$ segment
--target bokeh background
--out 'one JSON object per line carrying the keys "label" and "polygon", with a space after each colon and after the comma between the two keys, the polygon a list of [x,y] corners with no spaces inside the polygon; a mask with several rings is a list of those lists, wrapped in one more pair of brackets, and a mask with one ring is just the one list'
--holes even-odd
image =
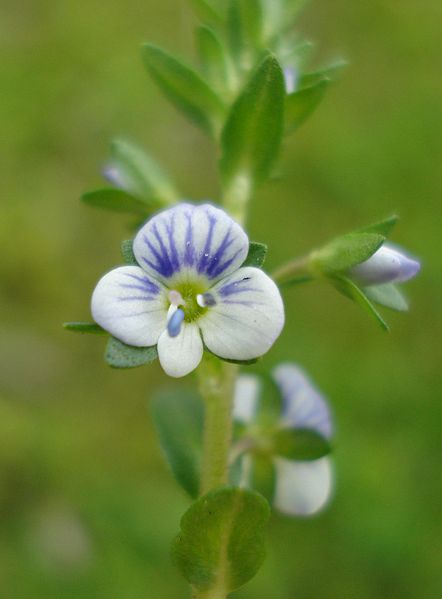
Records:
{"label": "bokeh background", "polygon": [[[60,327],[64,320],[89,320],[89,296],[99,276],[120,261],[119,245],[130,219],[93,210],[77,202],[81,193],[100,184],[99,172],[111,138],[122,135],[142,143],[169,168],[187,198],[217,198],[215,152],[208,142],[167,104],[143,70],[137,48],[146,39],[191,56],[193,20],[186,3],[175,0],[2,0],[0,10],[1,245],[0,278],[0,596],[10,599],[165,599],[188,596],[187,586],[169,562],[169,545],[188,502],[171,478],[160,454],[148,409],[149,395],[167,381],[157,365],[124,372],[110,370],[102,361],[103,338],[71,335]],[[345,55],[352,63],[313,118],[286,145],[282,162],[283,178],[264,187],[255,200],[250,219],[251,238],[270,244],[269,266],[307,250],[331,236],[398,211],[402,218],[393,238],[423,259],[423,274],[406,287],[413,307],[408,315],[387,314],[393,331],[386,335],[354,305],[327,288],[310,285],[287,292],[287,326],[280,341],[265,360],[269,366],[288,358],[301,362],[331,399],[338,429],[336,455],[337,489],[333,505],[315,520],[294,520],[273,516],[270,527],[268,560],[254,581],[233,595],[238,599],[336,599],[435,599],[441,597],[441,451],[440,336],[442,151],[441,4],[438,0],[377,0],[361,2],[315,0],[298,23],[305,36],[319,41],[317,59]]]}

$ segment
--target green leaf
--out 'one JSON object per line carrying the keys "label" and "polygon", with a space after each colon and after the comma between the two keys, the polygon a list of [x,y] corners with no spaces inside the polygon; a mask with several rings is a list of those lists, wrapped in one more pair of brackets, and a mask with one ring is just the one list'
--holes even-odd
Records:
{"label": "green leaf", "polygon": [[121,254],[125,263],[131,265],[139,265],[137,261],[133,252],[133,240],[131,239],[122,241],[121,246]]}
{"label": "green leaf", "polygon": [[358,230],[357,232],[372,233],[376,233],[387,237],[397,223],[400,218],[396,215],[392,215],[381,221],[368,226]]}
{"label": "green leaf", "polygon": [[304,461],[316,460],[327,455],[331,452],[331,447],[329,441],[314,430],[306,429],[280,429],[273,435],[274,453],[288,459]]}
{"label": "green leaf", "polygon": [[202,25],[196,29],[196,37],[198,52],[204,75],[213,88],[220,92],[230,88],[230,72],[228,59],[222,43],[216,33],[209,27]]}
{"label": "green leaf", "polygon": [[251,66],[253,66],[253,57],[262,46],[263,28],[263,14],[261,0],[230,0],[228,12],[228,32],[231,49],[234,56],[240,59],[242,57]]}
{"label": "green leaf", "polygon": [[387,283],[382,285],[365,287],[364,292],[368,298],[376,303],[397,311],[407,311],[409,307],[407,300],[398,288],[393,284]]}
{"label": "green leaf", "polygon": [[335,81],[337,77],[343,69],[347,67],[349,63],[345,60],[341,59],[329,65],[315,71],[304,73],[301,76],[299,82],[299,87],[301,88],[310,87],[315,85],[324,79],[328,79],[332,81]]}
{"label": "green leaf", "polygon": [[105,360],[110,367],[121,369],[134,368],[152,362],[158,358],[157,348],[156,346],[148,347],[136,347],[127,345],[113,337],[111,337],[108,342],[105,354]]}
{"label": "green leaf", "polygon": [[216,25],[220,25],[224,22],[225,18],[222,13],[216,5],[216,3],[209,0],[189,0],[200,20],[204,22],[208,22]]}
{"label": "green leaf", "polygon": [[293,93],[286,96],[286,105],[285,109],[286,119],[285,129],[286,133],[291,133],[300,127],[310,116],[315,110],[323,98],[330,82],[328,79],[323,79],[316,84]]}
{"label": "green leaf", "polygon": [[262,357],[253,358],[255,359],[246,360],[240,361],[242,360],[237,360],[226,358],[221,357],[212,352],[208,347],[204,345],[204,350],[206,351],[220,360],[229,363],[241,365],[251,365],[257,363],[261,358]]}
{"label": "green leaf", "polygon": [[185,389],[172,389],[167,391],[161,391],[154,396],[150,404],[155,425],[165,457],[176,479],[189,495],[194,498],[198,496],[200,480],[200,458],[201,454],[204,411],[201,399],[192,391]]}
{"label": "green leaf", "polygon": [[137,145],[122,139],[117,139],[112,142],[109,168],[115,170],[123,188],[143,200],[150,206],[160,206],[173,203],[178,199],[179,195],[170,179],[156,161]]}
{"label": "green leaf", "polygon": [[85,193],[81,196],[81,200],[88,205],[99,208],[116,212],[124,212],[147,215],[149,210],[146,204],[123,190],[112,188],[105,188]]}
{"label": "green leaf", "polygon": [[63,328],[70,331],[78,333],[86,334],[107,335],[108,333],[101,327],[97,323],[81,322],[68,322],[63,324]]}
{"label": "green leaf", "polygon": [[175,106],[180,111],[209,134],[213,134],[218,131],[224,118],[225,110],[223,103],[217,95],[195,71],[161,49],[149,44],[144,44],[142,48],[142,56],[145,64],[152,77],[166,96]]}
{"label": "green leaf", "polygon": [[375,233],[351,233],[336,238],[319,250],[315,251],[311,256],[311,263],[314,269],[325,275],[331,275],[344,272],[356,265],[368,260],[381,246],[385,240],[385,236]]}
{"label": "green leaf", "polygon": [[263,182],[268,176],[279,151],[282,135],[284,116],[284,100],[285,94],[283,73],[275,57],[269,54],[254,73],[251,79],[232,107],[222,134],[222,154],[220,166],[226,188],[235,187],[235,182],[244,177],[251,178],[255,186]]}
{"label": "green leaf", "polygon": [[249,490],[232,487],[222,487],[212,491],[195,502],[184,515],[181,521],[181,531],[173,545],[173,555],[174,561],[188,582],[196,589],[202,592],[216,589],[220,598],[248,582],[258,571],[265,557],[265,528],[269,517],[270,511],[267,501],[258,494]]}
{"label": "green leaf", "polygon": [[256,454],[245,456],[250,459],[250,469],[249,473],[250,481],[250,486],[265,497],[270,503],[272,500],[274,495],[276,478],[273,460],[271,456],[256,453]]}
{"label": "green leaf", "polygon": [[290,278],[279,283],[277,284],[282,288],[298,285],[314,281],[314,277],[310,275],[301,275]]}
{"label": "green leaf", "polygon": [[349,279],[341,276],[332,279],[332,281],[335,286],[341,293],[361,306],[379,325],[384,331],[389,331],[389,326],[382,317],[373,305],[365,293],[353,282]]}
{"label": "green leaf", "polygon": [[257,242],[250,242],[249,247],[249,251],[247,257],[241,267],[249,266],[258,268],[262,267],[265,261],[267,255],[268,249],[267,245]]}

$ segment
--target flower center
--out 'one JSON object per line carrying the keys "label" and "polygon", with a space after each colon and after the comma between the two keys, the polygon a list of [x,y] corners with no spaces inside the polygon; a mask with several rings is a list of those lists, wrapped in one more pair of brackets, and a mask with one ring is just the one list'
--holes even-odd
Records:
{"label": "flower center", "polygon": [[178,335],[184,322],[190,323],[195,321],[200,317],[207,312],[208,308],[214,306],[216,302],[212,294],[206,291],[207,287],[203,283],[193,284],[187,282],[175,285],[173,289],[168,292],[168,301],[170,304],[168,320],[168,329],[170,336],[174,337]]}

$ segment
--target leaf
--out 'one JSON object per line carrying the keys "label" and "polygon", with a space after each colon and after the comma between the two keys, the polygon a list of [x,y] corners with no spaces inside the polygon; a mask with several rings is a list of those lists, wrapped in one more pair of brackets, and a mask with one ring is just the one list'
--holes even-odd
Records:
{"label": "leaf", "polygon": [[125,263],[132,265],[139,265],[137,261],[133,252],[133,240],[131,239],[122,241],[121,246],[121,254]]}
{"label": "leaf", "polygon": [[203,418],[204,418],[202,400],[193,392],[186,389],[173,389],[166,391],[161,391],[154,396],[150,404],[156,429],[160,440],[160,444],[170,467],[176,479],[189,495],[194,498],[198,496],[200,481],[200,458],[202,450]]}
{"label": "leaf", "polygon": [[273,437],[274,449],[274,453],[278,455],[292,460],[309,461],[316,460],[327,455],[331,452],[331,446],[328,440],[314,430],[299,428],[300,429],[284,428],[277,431]]}
{"label": "leaf", "polygon": [[256,454],[247,456],[245,457],[250,459],[250,470],[249,474],[250,478],[250,487],[252,488],[261,494],[270,502],[272,501],[275,489],[275,471],[273,461],[270,455],[261,455],[258,453]]}
{"label": "leaf", "polygon": [[310,87],[316,84],[325,78],[330,80],[335,81],[337,77],[342,70],[348,66],[348,62],[344,59],[340,59],[329,65],[312,72],[303,73],[300,78],[299,83],[300,88]]}
{"label": "leaf", "polygon": [[284,117],[284,101],[285,93],[283,72],[274,56],[269,54],[254,73],[243,91],[233,105],[228,116],[222,135],[222,155],[220,165],[222,175],[226,187],[233,186],[237,180],[245,177],[251,177],[255,186],[263,182],[269,176],[273,164],[278,154],[281,142]]}
{"label": "leaf", "polygon": [[389,326],[382,317],[373,305],[365,293],[353,282],[349,279],[343,276],[332,279],[332,281],[335,286],[341,293],[361,306],[379,325],[384,331],[389,331]]}
{"label": "leaf", "polygon": [[174,561],[188,582],[199,591],[217,590],[218,596],[222,597],[248,582],[258,571],[265,557],[265,527],[269,518],[270,510],[267,501],[257,493],[249,490],[232,487],[222,487],[210,492],[196,501],[183,516],[181,522],[181,531],[173,545],[173,555]]}
{"label": "leaf", "polygon": [[241,365],[251,365],[256,363],[262,358],[260,357],[255,358],[248,360],[242,360],[244,361],[225,358],[221,357],[212,352],[208,347],[204,345],[204,350],[206,351],[220,360],[229,363]]}
{"label": "leaf", "polygon": [[195,71],[161,49],[149,44],[143,44],[142,49],[142,56],[146,67],[155,81],[169,100],[184,114],[207,133],[212,134],[219,130],[224,117],[225,110],[221,99]]}
{"label": "leaf", "polygon": [[239,59],[242,55],[251,66],[253,66],[253,57],[262,46],[263,28],[263,13],[261,0],[230,0],[227,20],[229,40],[233,55]]}
{"label": "leaf", "polygon": [[262,267],[265,261],[268,251],[268,246],[264,244],[257,242],[250,242],[248,254],[245,260],[242,265],[242,267],[249,266],[258,268]]}
{"label": "leaf", "polygon": [[218,25],[222,24],[225,21],[224,16],[219,10],[215,3],[208,0],[189,0],[194,9],[197,15],[201,21],[212,23]]}
{"label": "leaf", "polygon": [[278,282],[278,285],[282,288],[293,286],[310,282],[314,281],[314,277],[310,275],[300,275],[292,278],[290,278],[281,282]]}
{"label": "leaf", "polygon": [[286,133],[292,133],[302,125],[310,116],[315,110],[323,98],[330,82],[328,79],[323,79],[316,84],[293,93],[286,96],[286,105],[285,110],[286,118],[285,129]]}
{"label": "leaf", "polygon": [[203,72],[206,78],[215,89],[221,92],[230,87],[230,76],[228,59],[222,43],[216,33],[209,27],[202,25],[196,29],[196,38],[198,51]]}
{"label": "leaf", "polygon": [[352,233],[341,236],[333,240],[322,248],[312,254],[311,260],[311,264],[323,274],[330,275],[346,271],[352,267],[367,260],[379,249],[385,240],[385,237],[376,233],[366,233]]}
{"label": "leaf", "polygon": [[376,303],[397,311],[407,311],[409,307],[407,300],[398,288],[393,284],[388,283],[377,286],[364,287],[364,292],[368,298]]}
{"label": "leaf", "polygon": [[105,188],[85,193],[81,196],[81,200],[88,205],[107,210],[118,212],[127,212],[135,214],[140,214],[147,215],[149,210],[146,204],[123,190],[112,188]]}
{"label": "leaf", "polygon": [[111,148],[110,162],[106,170],[110,174],[109,179],[114,175],[117,185],[143,200],[150,206],[159,206],[173,203],[178,199],[179,195],[170,179],[156,161],[137,145],[122,139],[112,141]]}
{"label": "leaf", "polygon": [[101,327],[97,323],[81,322],[67,322],[63,324],[63,328],[70,331],[78,333],[86,334],[107,335],[108,333]]}
{"label": "leaf", "polygon": [[399,220],[399,216],[395,215],[392,215],[381,221],[368,226],[358,230],[358,232],[369,233],[376,233],[387,237]]}
{"label": "leaf", "polygon": [[156,346],[148,347],[136,347],[127,345],[113,337],[111,337],[108,342],[105,354],[105,360],[109,366],[120,369],[133,368],[152,362],[158,358],[157,348]]}

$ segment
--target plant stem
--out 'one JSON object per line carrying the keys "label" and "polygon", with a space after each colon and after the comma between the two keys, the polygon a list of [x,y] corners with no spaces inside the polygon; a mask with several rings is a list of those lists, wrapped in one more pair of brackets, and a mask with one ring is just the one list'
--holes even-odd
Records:
{"label": "plant stem", "polygon": [[205,420],[200,494],[204,494],[212,489],[227,483],[228,479],[229,456],[232,433],[232,412],[234,385],[238,368],[236,365],[223,362],[206,352],[198,371],[200,383],[200,391],[205,403]]}
{"label": "plant stem", "polygon": [[292,278],[302,276],[302,275],[311,276],[311,274],[308,269],[308,256],[294,259],[278,268],[273,272],[272,271],[271,277],[277,282],[284,282]]}

